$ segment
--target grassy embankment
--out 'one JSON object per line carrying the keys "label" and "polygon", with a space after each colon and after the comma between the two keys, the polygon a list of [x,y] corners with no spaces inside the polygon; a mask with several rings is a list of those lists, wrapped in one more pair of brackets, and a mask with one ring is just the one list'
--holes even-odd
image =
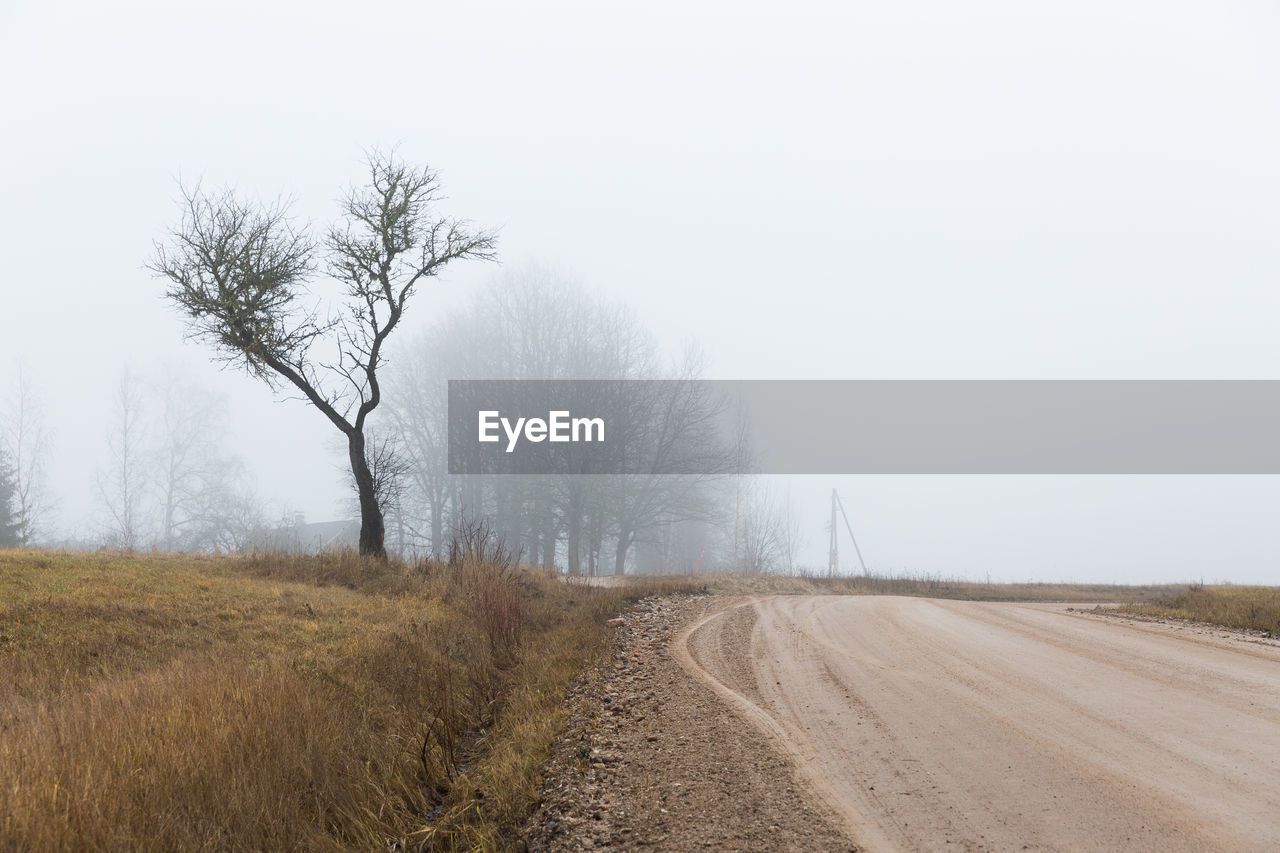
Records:
{"label": "grassy embankment", "polygon": [[535,794],[536,775],[562,722],[561,703],[568,683],[607,643],[607,621],[630,601],[673,584],[592,589],[470,558],[448,565],[381,565],[349,555],[323,558],[147,556],[0,551],[0,850],[182,850],[497,849],[507,846]]}
{"label": "grassy embankment", "polygon": [[1184,619],[1221,625],[1225,627],[1259,630],[1274,636],[1280,636],[1280,587],[1220,585],[1208,586],[1197,584],[1151,602],[1127,605],[1122,611],[1158,617]]}
{"label": "grassy embankment", "polygon": [[1174,595],[1186,589],[1186,585],[1140,586],[1056,583],[984,583],[928,576],[852,576],[831,578],[811,576],[709,574],[694,576],[712,591],[737,594],[825,594],[900,595],[961,600],[1027,602],[1065,601],[1091,603],[1113,602],[1118,603],[1153,601]]}

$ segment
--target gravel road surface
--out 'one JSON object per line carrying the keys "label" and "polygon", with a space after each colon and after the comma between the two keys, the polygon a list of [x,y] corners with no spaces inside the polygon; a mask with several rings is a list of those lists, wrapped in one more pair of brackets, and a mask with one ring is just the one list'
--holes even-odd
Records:
{"label": "gravel road surface", "polygon": [[800,783],[866,850],[1061,850],[1065,851],[1280,850],[1280,647],[1273,641],[1205,628],[1105,617],[1064,605],[995,604],[888,597],[780,596],[729,600],[697,617],[673,645],[673,657],[736,711],[738,718],[791,758]]}

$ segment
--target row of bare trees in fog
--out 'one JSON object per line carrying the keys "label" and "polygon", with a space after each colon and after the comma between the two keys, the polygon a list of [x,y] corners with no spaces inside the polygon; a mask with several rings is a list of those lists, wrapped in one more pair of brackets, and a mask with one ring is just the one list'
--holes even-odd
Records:
{"label": "row of bare trees in fog", "polygon": [[227,449],[231,441],[224,402],[218,395],[192,386],[184,377],[171,373],[144,378],[126,369],[112,389],[96,469],[89,474],[94,510],[89,518],[76,519],[70,528],[56,524],[58,502],[49,485],[49,465],[56,448],[41,400],[27,374],[19,368],[9,394],[0,397],[0,547],[44,546],[78,548],[152,549],[189,552],[230,552],[249,548],[262,541],[268,528],[243,461]]}
{"label": "row of bare trees in fog", "polygon": [[404,554],[440,557],[454,527],[482,518],[531,563],[586,574],[617,574],[626,571],[689,571],[730,566],[762,571],[789,568],[799,542],[788,505],[760,483],[732,475],[741,448],[728,446],[714,426],[716,400],[697,397],[702,386],[672,383],[652,386],[663,399],[635,400],[628,417],[613,427],[631,431],[624,444],[658,460],[676,452],[701,454],[684,468],[704,473],[583,475],[572,471],[552,476],[460,476],[448,474],[446,393],[448,379],[701,379],[704,357],[691,345],[670,356],[629,308],[595,297],[544,268],[528,267],[501,275],[460,310],[444,318],[399,354],[390,374],[387,408],[376,426],[376,455],[371,461],[385,490],[389,547]]}
{"label": "row of bare trees in fog", "polygon": [[[741,448],[727,446],[711,425],[717,402],[696,396],[697,385],[656,385],[667,398],[639,401],[624,427],[657,459],[666,447],[698,448],[697,474],[467,476],[449,475],[447,455],[447,380],[452,379],[697,379],[703,375],[703,356],[691,345],[671,355],[628,308],[595,296],[544,268],[527,267],[501,274],[395,351],[387,366],[386,402],[369,428],[365,451],[386,524],[388,550],[405,558],[444,557],[457,528],[482,522],[528,563],[585,574],[724,569],[789,571],[800,540],[787,498],[767,482],[733,474]],[[223,398],[171,373],[143,376],[126,370],[112,389],[98,465],[90,483],[98,509],[93,521],[58,536],[46,523],[53,504],[45,479],[51,441],[37,400],[22,378],[3,406],[5,416],[0,458],[0,545],[45,544],[199,552],[231,552],[269,545],[277,514],[264,512],[245,462],[228,448],[235,446]],[[359,513],[355,504],[334,509],[342,515]],[[272,484],[274,492],[288,494],[288,484]]]}
{"label": "row of bare trees in fog", "polygon": [[266,528],[243,459],[228,450],[229,427],[225,404],[221,396],[191,386],[176,374],[144,378],[126,370],[114,387],[103,460],[95,475],[94,486],[100,509],[100,539],[104,545],[130,551],[149,546],[166,551],[228,552],[248,549],[259,542]]}

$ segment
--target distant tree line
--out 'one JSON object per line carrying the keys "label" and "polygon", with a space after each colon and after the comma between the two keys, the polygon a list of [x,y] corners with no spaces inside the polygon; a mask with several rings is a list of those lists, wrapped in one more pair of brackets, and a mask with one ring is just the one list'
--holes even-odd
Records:
{"label": "distant tree line", "polygon": [[[529,563],[564,566],[570,573],[620,573],[629,568],[675,571],[729,565],[763,571],[773,568],[790,540],[761,519],[775,507],[733,475],[744,454],[707,427],[716,404],[690,383],[667,383],[649,400],[634,400],[634,416],[626,418],[628,448],[658,458],[689,448],[701,459],[690,474],[587,475],[571,469],[553,477],[455,477],[447,472],[446,388],[448,379],[698,379],[703,360],[691,346],[671,359],[630,311],[566,283],[551,273],[530,269],[502,277],[389,361],[391,338],[417,294],[454,261],[495,259],[495,234],[438,213],[441,189],[435,171],[407,164],[392,153],[373,151],[368,158],[367,178],[341,195],[337,222],[320,234],[294,221],[288,205],[248,202],[234,192],[184,188],[180,222],[156,246],[149,268],[167,284],[166,296],[187,322],[189,333],[211,345],[215,357],[279,390],[297,392],[340,433],[347,459],[361,554],[386,558],[388,540],[400,555],[441,557],[455,532],[482,524]],[[169,549],[243,548],[252,515],[232,474],[237,467],[220,455],[198,403],[160,396],[158,412],[144,413],[144,400],[127,376],[118,387],[108,466],[97,478],[110,543],[129,550],[147,541]]]}
{"label": "distant tree line", "polygon": [[146,381],[126,369],[113,390],[104,461],[95,475],[95,486],[101,513],[98,541],[106,546],[128,551],[144,548],[186,552],[230,552],[248,549],[260,541],[267,526],[242,458],[226,449],[231,438],[225,402],[220,396],[191,385],[183,376],[171,373]]}
{"label": "distant tree line", "polygon": [[105,420],[107,428],[101,462],[91,475],[97,518],[84,520],[72,531],[57,531],[50,522],[57,503],[48,488],[47,469],[52,443],[42,405],[27,374],[20,368],[8,392],[0,395],[0,547],[39,547],[153,549],[190,552],[233,552],[257,546],[270,528],[242,459],[227,449],[231,439],[224,399],[192,384],[186,377],[171,371],[145,379],[126,369],[113,389]]}
{"label": "distant tree line", "polygon": [[[698,434],[717,402],[688,394],[635,402],[633,446],[660,456],[663,441],[695,431],[702,473],[685,475],[454,476],[447,469],[447,381],[466,378],[697,379],[703,375],[704,359],[693,345],[669,355],[633,312],[541,268],[529,266],[503,272],[393,352],[384,381],[385,405],[366,429],[364,450],[378,510],[386,520],[387,546],[401,557],[445,559],[457,532],[480,523],[526,563],[587,575],[725,569],[760,572],[791,570],[800,539],[787,500],[763,481],[733,474],[741,447],[727,446],[719,433]],[[126,370],[111,390],[100,465],[92,477],[98,518],[71,537],[55,537],[46,524],[52,500],[44,485],[50,442],[39,401],[22,375],[0,403],[0,547],[46,544],[187,552],[233,552],[262,547],[281,524],[264,511],[245,462],[229,449],[235,442],[224,399],[172,371],[145,377]],[[360,516],[359,500],[351,501],[350,513]],[[676,389],[697,389],[697,384],[671,384]]]}
{"label": "distant tree line", "polygon": [[769,533],[788,512],[776,499],[762,502],[758,490],[733,474],[740,448],[727,445],[722,434],[708,427],[718,402],[698,396],[700,385],[671,383],[657,387],[664,399],[638,400],[626,424],[631,445],[658,459],[669,448],[695,448],[700,455],[696,474],[662,474],[527,476],[462,476],[449,474],[447,462],[447,381],[470,378],[537,379],[697,379],[703,376],[704,358],[692,344],[673,357],[664,354],[656,338],[627,307],[596,297],[545,268],[527,267],[503,274],[399,353],[388,376],[387,410],[373,430],[378,437],[373,468],[383,471],[389,545],[401,554],[442,557],[455,528],[482,519],[529,563],[590,575],[645,571],[685,572],[735,566],[760,572],[784,568],[794,553],[795,537]]}

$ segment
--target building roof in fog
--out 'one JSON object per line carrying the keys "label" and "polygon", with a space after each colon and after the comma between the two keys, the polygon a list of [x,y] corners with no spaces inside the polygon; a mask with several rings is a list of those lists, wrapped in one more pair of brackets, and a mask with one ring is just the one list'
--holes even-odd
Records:
{"label": "building roof in fog", "polygon": [[323,551],[358,547],[361,522],[357,519],[312,523],[304,523],[278,528],[264,535],[262,545],[266,549],[302,553],[317,553]]}

